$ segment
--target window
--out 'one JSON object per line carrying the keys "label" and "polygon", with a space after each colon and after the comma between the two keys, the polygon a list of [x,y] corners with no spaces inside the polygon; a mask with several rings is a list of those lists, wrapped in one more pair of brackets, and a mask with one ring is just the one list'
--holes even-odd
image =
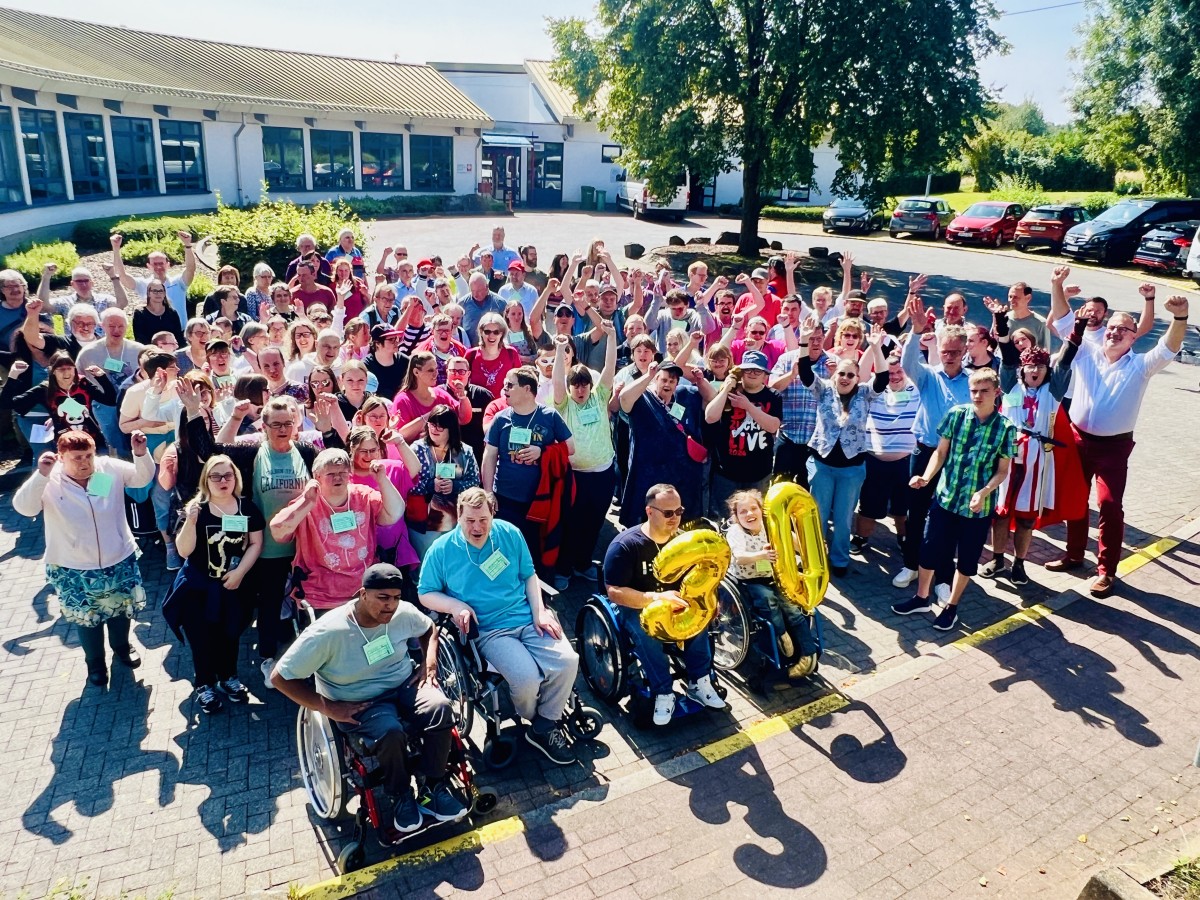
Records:
{"label": "window", "polygon": [[195,122],[168,121],[159,121],[159,127],[167,193],[202,192],[207,190],[201,123]]}
{"label": "window", "polygon": [[106,197],[110,194],[106,146],[101,116],[72,113],[64,113],[64,129],[67,140],[68,153],[74,196],[76,200]]}
{"label": "window", "polygon": [[544,143],[538,142],[533,145],[532,163],[533,173],[533,189],[538,190],[552,190],[561,192],[562,188],[563,168],[563,143]]}
{"label": "window", "polygon": [[449,137],[441,137],[414,135],[410,137],[411,171],[411,185],[413,190],[430,191],[453,191],[453,139]]}
{"label": "window", "polygon": [[54,112],[34,109],[20,109],[20,116],[23,147],[28,175],[31,197],[33,204],[59,202],[67,199],[63,163],[56,116]]}
{"label": "window", "polygon": [[305,190],[303,140],[302,131],[298,128],[263,127],[262,132],[264,167],[264,176],[270,189]]}
{"label": "window", "polygon": [[312,176],[314,190],[354,189],[354,182],[352,151],[352,135],[348,132],[320,130],[311,130],[310,135],[311,152],[313,169]]}
{"label": "window", "polygon": [[605,164],[616,164],[622,151],[621,145],[602,145],[601,158],[601,162]]}
{"label": "window", "polygon": [[151,119],[111,116],[110,121],[113,145],[113,154],[117,175],[117,187],[121,196],[130,196],[154,194],[160,192]]}
{"label": "window", "polygon": [[13,128],[12,111],[10,107],[0,107],[0,208],[25,205],[20,168]]}
{"label": "window", "polygon": [[364,190],[404,190],[402,136],[393,134],[363,133],[360,139],[362,162],[362,185]]}

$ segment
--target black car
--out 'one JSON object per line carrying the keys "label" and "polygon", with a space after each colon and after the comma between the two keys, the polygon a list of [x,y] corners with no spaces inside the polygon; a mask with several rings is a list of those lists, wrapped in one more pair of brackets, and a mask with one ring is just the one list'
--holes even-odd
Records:
{"label": "black car", "polygon": [[823,213],[822,226],[824,232],[846,231],[870,233],[883,228],[883,212],[881,208],[868,206],[865,202],[850,198],[835,198]]}
{"label": "black car", "polygon": [[1190,221],[1169,223],[1150,229],[1142,239],[1133,259],[1133,263],[1147,270],[1169,274],[1181,273],[1185,269],[1188,256],[1193,240],[1200,225],[1200,219]]}
{"label": "black car", "polygon": [[1133,257],[1143,236],[1153,227],[1170,222],[1200,219],[1200,199],[1172,198],[1130,198],[1121,201],[1103,212],[1095,219],[1072,227],[1065,236],[1061,254],[1072,258],[1093,259],[1105,265],[1128,263]]}

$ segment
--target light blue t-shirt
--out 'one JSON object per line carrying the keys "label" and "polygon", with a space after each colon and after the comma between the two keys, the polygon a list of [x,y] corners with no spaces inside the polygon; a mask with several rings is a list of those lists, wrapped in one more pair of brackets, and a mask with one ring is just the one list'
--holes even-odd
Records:
{"label": "light blue t-shirt", "polygon": [[498,292],[500,297],[507,302],[512,299],[520,300],[527,319],[530,315],[539,298],[539,293],[532,285],[525,283],[519,289],[510,283],[501,286]]}
{"label": "light blue t-shirt", "polygon": [[[493,522],[488,542],[479,550],[468,543],[460,527],[444,534],[433,543],[422,561],[418,593],[440,592],[466,603],[475,612],[481,634],[500,629],[525,627],[532,624],[532,613],[525,591],[526,581],[535,574],[534,564],[522,534],[516,526],[498,519]],[[507,564],[491,578],[483,571],[489,559],[499,551]]]}

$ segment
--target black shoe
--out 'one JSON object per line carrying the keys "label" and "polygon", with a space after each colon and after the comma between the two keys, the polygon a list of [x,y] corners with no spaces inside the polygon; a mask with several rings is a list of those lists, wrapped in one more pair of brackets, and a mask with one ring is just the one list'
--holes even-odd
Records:
{"label": "black shoe", "polygon": [[933,624],[934,629],[942,631],[950,631],[955,627],[958,621],[957,610],[957,605],[948,605],[937,616]]}
{"label": "black shoe", "polygon": [[570,765],[576,761],[575,755],[572,751],[564,731],[561,725],[557,725],[546,733],[538,733],[531,727],[527,729],[525,735],[527,742],[539,750],[549,759],[553,762],[560,765]]}
{"label": "black shoe", "polygon": [[196,697],[202,710],[206,714],[211,714],[220,710],[224,707],[221,700],[217,695],[212,686],[208,685],[202,685],[196,688]]}
{"label": "black shoe", "polygon": [[141,666],[142,662],[140,655],[131,647],[123,651],[116,651],[114,655],[122,664],[131,669],[135,669]]}
{"label": "black shoe", "polygon": [[88,683],[98,687],[105,687],[108,683],[108,672],[106,666],[102,665],[96,667],[89,667]]}
{"label": "black shoe", "polygon": [[908,600],[896,603],[891,606],[892,612],[902,615],[908,615],[918,613],[930,612],[933,608],[929,598],[922,598],[915,596]]}
{"label": "black shoe", "polygon": [[851,536],[850,541],[852,552],[860,553],[860,555],[869,542],[868,538],[856,534]]}
{"label": "black shoe", "polygon": [[849,571],[849,566],[842,566],[830,565],[830,573],[835,576],[839,577],[843,577],[847,575]]}
{"label": "black shoe", "polygon": [[979,569],[980,575],[987,578],[996,578],[1005,568],[1005,556],[996,555]]}
{"label": "black shoe", "polygon": [[1024,585],[1029,583],[1029,579],[1025,569],[1024,559],[1015,559],[1011,567],[1009,578],[1012,584],[1017,585]]}

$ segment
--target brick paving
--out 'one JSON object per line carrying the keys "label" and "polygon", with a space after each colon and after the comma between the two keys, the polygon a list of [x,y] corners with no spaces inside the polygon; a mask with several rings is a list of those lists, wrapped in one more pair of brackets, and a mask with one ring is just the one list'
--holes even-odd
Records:
{"label": "brick paving", "polygon": [[[650,806],[628,798],[571,816],[572,798],[604,792],[619,779],[644,773],[736,729],[836,689],[848,689],[959,637],[935,633],[923,617],[894,617],[887,606],[904,595],[889,585],[898,560],[884,533],[847,578],[837,580],[824,607],[824,680],[757,696],[735,680],[731,714],[694,717],[679,727],[642,733],[611,713],[600,744],[586,764],[560,770],[523,755],[512,768],[483,778],[502,795],[496,819],[557,804],[561,812],[531,835],[446,864],[457,874],[434,868],[418,874],[442,894],[452,884],[479,895],[619,891],[632,872],[638,890],[716,890],[717,880],[689,886],[661,868],[661,857],[704,859],[687,870],[721,872],[721,887],[749,891],[748,869],[779,890],[808,884],[822,896],[850,895],[903,894],[936,878],[958,877],[999,844],[992,832],[957,858],[928,835],[939,825],[969,846],[982,828],[954,820],[963,797],[1003,807],[1006,832],[1041,841],[1062,830],[1104,830],[1112,794],[1093,795],[1118,771],[1123,789],[1157,778],[1179,773],[1164,762],[1168,745],[1182,759],[1173,729],[1189,726],[1186,714],[1169,723],[1153,704],[1179,698],[1195,663],[1194,617],[1194,599],[1194,562],[1177,554],[1132,579],[1163,578],[1154,602],[1128,613],[1075,622],[1092,604],[1078,604],[1059,616],[934,668],[918,687],[907,685],[758,750],[655,788]],[[5,601],[0,607],[0,828],[0,895],[42,895],[57,879],[88,879],[89,890],[103,897],[175,889],[177,896],[232,897],[326,879],[344,836],[311,820],[297,774],[293,705],[262,685],[248,633],[241,671],[255,697],[249,705],[204,718],[191,699],[189,650],[179,647],[154,609],[134,629],[146,663],[135,674],[116,666],[110,690],[84,689],[85,668],[74,632],[62,620],[41,574],[42,526],[13,514],[8,484],[0,501],[0,559]],[[1139,547],[1178,528],[1200,507],[1196,369],[1177,364],[1151,381],[1127,496],[1128,544]],[[1019,596],[1005,581],[972,588],[962,606],[963,631],[976,630],[1079,582],[1036,569]],[[538,862],[541,881],[514,858],[502,871],[489,867],[550,835],[564,850]],[[961,748],[954,740],[992,707],[1013,726]],[[753,796],[752,809],[722,808],[690,784],[715,775],[726,797]],[[161,547],[147,547],[142,566],[151,598],[165,593]],[[838,859],[859,859],[884,874],[867,886]],[[1075,655],[1044,675],[1030,675],[1028,664],[1063,651]],[[932,680],[958,691],[952,703],[920,700]],[[1062,543],[1061,528],[1035,541],[1035,557],[1044,560]],[[561,599],[569,624],[586,593],[575,589]],[[1037,636],[1045,642],[1001,659],[996,648],[1021,645]],[[1094,842],[1069,848],[1094,864]],[[838,764],[859,742],[877,749]],[[1007,777],[988,780],[984,756]],[[1086,695],[1095,680],[1105,686],[1101,696]],[[1104,810],[1097,826],[1078,824]],[[937,874],[906,885],[932,866]],[[900,776],[885,777],[904,757]],[[879,743],[886,727],[895,741]],[[1012,681],[1003,694],[991,685]]]}

